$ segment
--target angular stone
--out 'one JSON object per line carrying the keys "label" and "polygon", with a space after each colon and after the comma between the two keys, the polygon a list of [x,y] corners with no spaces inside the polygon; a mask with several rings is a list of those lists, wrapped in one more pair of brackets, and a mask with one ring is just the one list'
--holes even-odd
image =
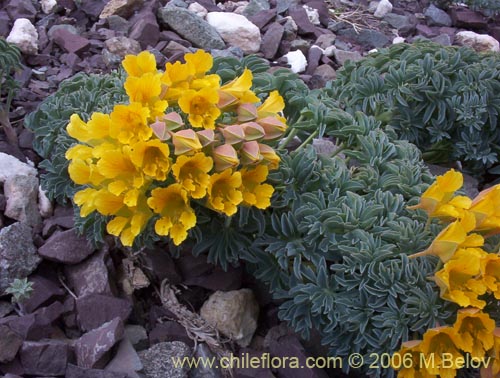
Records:
{"label": "angular stone", "polygon": [[53,39],[53,36],[56,31],[60,29],[63,29],[73,34],[77,35],[78,33],[78,31],[76,27],[72,25],[66,24],[57,24],[50,27],[47,33],[48,38],[51,40]]}
{"label": "angular stone", "polygon": [[150,345],[153,345],[162,342],[180,341],[190,346],[194,346],[193,340],[189,338],[186,331],[184,327],[177,322],[171,321],[167,321],[162,323],[158,323],[149,333],[149,341]]}
{"label": "angular stone", "polygon": [[130,28],[130,24],[129,21],[117,15],[112,15],[107,18],[108,28],[117,32],[122,32],[125,34],[127,34]]}
{"label": "angular stone", "polygon": [[99,251],[99,252],[87,259],[77,265],[65,266],[65,275],[70,285],[77,296],[83,296],[91,294],[112,294],[107,263],[109,259],[109,254],[104,250]]}
{"label": "angular stone", "polygon": [[53,32],[52,37],[55,43],[59,46],[65,51],[71,53],[79,54],[84,52],[88,50],[90,46],[90,41],[86,38],[79,35],[74,34],[64,29],[58,29]]}
{"label": "angular stone", "polygon": [[401,35],[406,36],[413,32],[415,29],[417,22],[416,18],[411,16],[395,14],[393,13],[389,13],[384,17],[384,21],[385,21],[390,25],[398,30]]}
{"label": "angular stone", "polygon": [[15,20],[12,29],[6,39],[6,41],[15,45],[25,54],[30,55],[36,55],[38,52],[38,33],[35,27],[31,22],[31,21],[25,18],[19,18]]}
{"label": "angular stone", "polygon": [[88,16],[92,19],[96,20],[101,13],[105,6],[107,2],[107,0],[87,0],[79,4],[79,9]]}
{"label": "angular stone", "polygon": [[143,3],[143,0],[111,0],[107,2],[99,17],[99,18],[104,19],[112,15],[117,15],[122,17],[126,19],[132,15],[135,9],[137,9],[141,7]]}
{"label": "angular stone", "polygon": [[425,17],[429,26],[452,26],[452,20],[450,16],[446,12],[441,9],[437,8],[434,4],[430,4],[428,8],[424,12]]}
{"label": "angular stone", "polygon": [[88,331],[99,327],[105,323],[110,321],[115,318],[120,318],[124,323],[130,315],[132,308],[131,303],[127,300],[105,295],[97,294],[90,294],[76,299],[76,307],[80,326],[83,331]]}
{"label": "angular stone", "polygon": [[322,25],[326,27],[331,19],[329,12],[329,10],[325,2],[320,0],[311,0],[306,2],[307,6],[311,8],[316,10],[318,14],[319,20]]}
{"label": "angular stone", "polygon": [[149,12],[144,12],[140,14],[139,18],[132,27],[130,31],[129,37],[139,42],[142,48],[145,49],[149,46],[155,46],[159,39],[160,28],[156,20],[155,14],[151,11]]}
{"label": "angular stone", "polygon": [[14,306],[12,302],[2,301],[0,301],[0,319],[3,318],[8,315],[14,311]]}
{"label": "angular stone", "polygon": [[264,55],[265,59],[273,59],[277,53],[279,48],[280,43],[284,33],[284,27],[278,23],[275,22],[270,25],[264,35],[262,39],[261,50]]}
{"label": "angular stone", "polygon": [[100,369],[89,369],[80,367],[70,364],[68,364],[65,378],[130,378],[127,373],[120,372],[108,371]]}
{"label": "angular stone", "polygon": [[147,332],[145,328],[139,325],[125,325],[125,336],[132,344],[136,350],[140,350],[144,349],[149,345],[148,336]]}
{"label": "angular stone", "polygon": [[270,9],[270,5],[268,0],[250,0],[248,4],[243,11],[243,15],[248,18],[255,15],[261,11]]}
{"label": "angular stone", "polygon": [[281,14],[285,12],[290,9],[300,5],[301,4],[301,0],[276,0],[276,9],[278,14]]}
{"label": "angular stone", "polygon": [[22,310],[26,313],[32,313],[39,307],[50,299],[57,297],[64,296],[65,292],[60,286],[56,284],[52,281],[39,275],[34,275],[30,277],[29,281],[33,283],[33,290],[30,295],[30,297],[22,302],[21,305]]}
{"label": "angular stone", "polygon": [[[194,367],[190,370],[189,375],[190,378],[223,378],[223,374],[222,374],[220,369],[213,367],[206,366],[200,363],[197,367]],[[193,357],[203,360],[207,361],[212,359],[215,360],[216,358],[215,354],[211,352],[210,348],[204,343],[199,343],[196,348]],[[237,374],[236,377],[240,377]]]}
{"label": "angular stone", "polygon": [[188,367],[176,367],[172,364],[174,359],[180,360],[191,355],[191,349],[185,344],[178,341],[170,342],[159,343],[144,351],[138,353],[144,367],[144,372],[148,378],[183,378],[187,377]]}
{"label": "angular stone", "polygon": [[376,7],[374,14],[374,16],[378,18],[382,18],[392,11],[393,7],[392,3],[388,0],[382,0],[380,1],[379,1]]}
{"label": "angular stone", "polygon": [[69,350],[68,346],[65,342],[53,340],[47,340],[38,342],[28,341],[24,342],[20,351],[20,360],[26,374],[41,376],[60,376],[65,374],[69,355]]}
{"label": "angular stone", "polygon": [[11,328],[6,325],[0,325],[0,364],[12,361],[15,357],[23,343],[23,338],[18,333],[14,332]]}
{"label": "angular stone", "polygon": [[488,35],[484,34],[478,34],[474,32],[470,31],[461,31],[456,34],[455,39],[455,43],[462,46],[467,46],[472,48],[479,52],[500,52],[500,46],[499,41],[492,37]]}
{"label": "angular stone", "polygon": [[289,10],[289,14],[295,22],[298,28],[298,34],[316,34],[316,28],[310,21],[308,17],[307,13],[305,9],[301,7],[295,7]]}
{"label": "angular stone", "polygon": [[450,46],[452,45],[452,41],[449,35],[447,34],[441,34],[437,36],[432,38],[431,37],[431,41],[440,44],[444,46]]}
{"label": "angular stone", "polygon": [[486,18],[479,12],[474,11],[470,9],[464,8],[457,8],[453,7],[450,11],[452,21],[454,26],[469,29],[483,29],[487,28],[488,22]]}
{"label": "angular stone", "polygon": [[215,327],[222,333],[227,336],[232,338],[238,345],[245,347],[249,345],[257,326],[257,321],[259,313],[259,306],[255,299],[252,291],[248,289],[242,289],[237,291],[222,292],[218,291],[211,295],[207,301],[205,302],[200,310],[200,315],[210,324]]}
{"label": "angular stone", "polygon": [[4,184],[4,191],[6,198],[6,202],[5,215],[10,218],[26,224],[36,230],[41,229],[42,219],[38,207],[38,192],[39,182],[37,178],[31,175],[19,175],[9,177]]}
{"label": "angular stone", "polygon": [[171,28],[180,35],[194,44],[195,46],[207,49],[221,49],[225,48],[225,44],[221,37],[213,27],[194,13],[186,9],[168,5],[163,8],[160,8],[158,12],[159,21],[164,25]]}
{"label": "angular stone", "polygon": [[361,60],[362,58],[361,54],[359,52],[351,51],[347,51],[336,49],[334,49],[334,55],[335,59],[339,65],[344,65],[346,61],[351,61],[356,62]]}
{"label": "angular stone", "polygon": [[264,10],[259,12],[253,16],[248,17],[249,21],[253,23],[255,25],[260,29],[262,30],[265,26],[275,18],[276,18],[276,9],[267,9],[269,10]]}
{"label": "angular stone", "polygon": [[312,46],[309,50],[307,58],[308,65],[305,73],[309,75],[312,75],[318,66],[323,53],[322,49],[316,46]]}
{"label": "angular stone", "polygon": [[102,325],[102,326],[83,335],[75,342],[75,352],[78,366],[86,368],[103,368],[106,364],[108,360],[108,353],[111,349],[122,337],[124,332],[124,328],[122,320],[120,318],[116,318],[111,321]]}
{"label": "angular stone", "polygon": [[143,366],[141,361],[137,353],[132,344],[128,339],[124,338],[118,345],[115,355],[105,368],[106,371],[120,372],[125,373],[129,375],[129,377],[138,377],[137,372],[142,370]]}
{"label": "angular stone", "polygon": [[391,42],[387,36],[383,33],[379,31],[375,30],[371,30],[363,29],[358,33],[352,28],[348,29],[343,29],[339,31],[337,35],[346,37],[356,43],[368,49],[377,48],[383,47],[387,45]]}
{"label": "angular stone", "polygon": [[0,10],[0,36],[6,38],[9,33],[11,25],[11,21],[6,11],[2,10]]}
{"label": "angular stone", "polygon": [[327,82],[336,78],[336,71],[330,65],[326,64],[322,64],[316,68],[313,74],[313,76],[318,76],[322,78],[325,82]]}
{"label": "angular stone", "polygon": [[437,35],[437,33],[435,30],[424,24],[418,24],[416,27],[416,29],[417,33],[427,38],[429,38],[433,37]]}
{"label": "angular stone", "polygon": [[27,164],[22,162],[18,159],[10,155],[0,152],[0,183],[3,183],[10,177],[21,175],[23,176],[30,175],[37,176],[38,172],[35,168]]}
{"label": "angular stone", "polygon": [[75,264],[79,263],[92,254],[95,250],[85,238],[85,237],[77,235],[75,228],[65,231],[56,233],[52,235],[38,251],[40,255],[46,259],[65,264]]}
{"label": "angular stone", "polygon": [[[256,368],[252,368],[247,366],[245,367],[236,367],[234,370],[238,378],[275,378],[275,376],[270,369],[264,366],[260,366]],[[261,361],[263,358],[264,351],[257,351],[250,349],[244,348],[239,352],[248,355],[250,360],[253,358],[257,358]]]}
{"label": "angular stone", "polygon": [[12,21],[22,18],[25,18],[34,23],[37,11],[33,4],[30,0],[11,0],[6,3],[5,8],[4,8]]}
{"label": "angular stone", "polygon": [[34,271],[41,261],[40,256],[36,253],[36,249],[33,243],[31,228],[23,223],[18,222],[6,227],[0,229],[0,296],[6,290],[13,281],[17,278],[21,279],[26,277]]}
{"label": "angular stone", "polygon": [[108,51],[112,54],[116,55],[121,58],[123,58],[127,55],[136,55],[142,51],[141,46],[136,40],[122,36],[114,37],[109,39],[105,41],[105,45]]}
{"label": "angular stone", "polygon": [[[161,248],[155,248],[153,249],[146,249],[143,254],[144,260],[144,267],[151,272],[152,272],[155,278],[159,282],[161,282],[167,278],[170,283],[174,285],[181,283],[183,280],[182,276],[177,268],[175,263],[168,250]],[[170,42],[169,44],[174,42]]]}

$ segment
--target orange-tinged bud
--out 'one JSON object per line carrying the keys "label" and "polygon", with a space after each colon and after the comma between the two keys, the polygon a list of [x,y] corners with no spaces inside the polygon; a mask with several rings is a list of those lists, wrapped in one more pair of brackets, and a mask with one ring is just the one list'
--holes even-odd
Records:
{"label": "orange-tinged bud", "polygon": [[249,165],[257,163],[263,159],[260,153],[259,145],[256,141],[244,142],[240,151],[241,159],[241,163],[244,165]]}
{"label": "orange-tinged bud", "polygon": [[265,132],[264,128],[257,123],[255,122],[250,122],[242,124],[245,134],[245,140],[248,141],[252,141],[261,139],[265,136]]}
{"label": "orange-tinged bud", "polygon": [[156,122],[152,123],[150,126],[153,131],[153,132],[159,139],[163,141],[168,140],[171,138],[170,132],[168,130],[165,122],[161,121],[157,118]]}
{"label": "orange-tinged bud", "polygon": [[172,134],[172,139],[175,149],[174,153],[177,155],[184,154],[188,152],[193,152],[198,150],[202,148],[202,144],[201,144],[197,134],[191,129],[187,129],[176,132]]}
{"label": "orange-tinged bud", "polygon": [[238,155],[234,147],[229,144],[225,144],[215,148],[213,151],[213,159],[215,163],[215,169],[218,171],[222,171],[229,168],[236,167],[239,163]]}
{"label": "orange-tinged bud", "polygon": [[250,103],[243,103],[245,104],[240,104],[237,109],[237,115],[238,113],[237,120],[240,122],[246,122],[254,120],[257,118],[257,109],[255,105]]}
{"label": "orange-tinged bud", "polygon": [[184,124],[183,120],[179,114],[175,112],[171,112],[167,114],[166,114],[162,117],[162,121],[164,121],[168,130],[173,131],[174,131],[182,127]]}
{"label": "orange-tinged bud", "polygon": [[219,100],[217,106],[220,109],[224,109],[222,108],[228,107],[238,102],[238,98],[227,92],[220,90],[218,92],[219,96]]}
{"label": "orange-tinged bud", "polygon": [[273,148],[267,145],[259,143],[259,150],[264,162],[268,164],[270,170],[276,169],[279,167],[280,159],[280,158],[276,153]]}
{"label": "orange-tinged bud", "polygon": [[196,132],[203,147],[205,147],[215,141],[215,134],[214,130],[210,129],[203,129],[205,130],[198,131]]}
{"label": "orange-tinged bud", "polygon": [[287,125],[275,117],[270,116],[258,120],[257,122],[262,126],[265,131],[265,135],[263,139],[266,140],[270,140],[275,139],[281,137],[286,130]]}
{"label": "orange-tinged bud", "polygon": [[220,129],[226,143],[231,145],[236,144],[241,142],[245,139],[245,135],[243,127],[240,125],[230,125]]}

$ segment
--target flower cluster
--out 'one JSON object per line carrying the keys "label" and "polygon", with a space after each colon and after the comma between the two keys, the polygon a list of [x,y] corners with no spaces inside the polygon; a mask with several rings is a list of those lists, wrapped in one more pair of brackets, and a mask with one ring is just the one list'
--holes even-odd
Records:
{"label": "flower cluster", "polygon": [[[485,238],[500,233],[500,185],[494,186],[481,192],[474,199],[464,196],[455,196],[454,193],[463,186],[463,176],[458,172],[451,170],[439,177],[423,194],[419,204],[410,208],[424,210],[430,218],[437,218],[448,224],[437,236],[427,249],[410,257],[430,255],[438,256],[443,266],[434,274],[434,279],[440,290],[441,297],[462,307],[453,326],[443,326],[427,330],[422,340],[414,340],[403,344],[400,353],[412,353],[420,362],[400,371],[400,377],[434,377],[438,375],[445,377],[454,377],[463,360],[463,353],[468,353],[471,357],[479,359],[489,356],[493,362],[482,366],[495,376],[500,373],[500,328],[495,328],[495,321],[482,311],[488,303],[484,299],[485,294],[493,295],[495,299],[500,299],[500,254],[484,251]],[[429,366],[424,366],[421,362],[431,355],[436,357]],[[453,356],[444,364],[440,356]]]}
{"label": "flower cluster", "polygon": [[124,85],[130,103],[115,105],[110,114],[94,113],[86,123],[76,114],[72,115],[67,128],[68,134],[80,142],[67,151],[66,158],[70,160],[69,175],[76,184],[84,187],[75,194],[74,201],[80,208],[82,218],[95,211],[110,218],[106,228],[110,234],[119,236],[123,245],[130,246],[151,220],[155,220],[155,231],[158,235],[169,236],[177,246],[186,239],[189,230],[196,225],[195,203],[227,216],[235,215],[239,205],[268,208],[274,188],[265,182],[269,171],[278,167],[280,158],[269,144],[282,136],[287,126],[282,114],[284,101],[277,91],[271,92],[263,103],[252,90],[252,72],[246,69],[240,77],[222,86],[220,76],[208,73],[213,63],[212,56],[202,50],[184,55],[185,62],[167,63],[164,71],[158,71],[155,56],[148,52],[126,56],[122,64],[128,75]]}

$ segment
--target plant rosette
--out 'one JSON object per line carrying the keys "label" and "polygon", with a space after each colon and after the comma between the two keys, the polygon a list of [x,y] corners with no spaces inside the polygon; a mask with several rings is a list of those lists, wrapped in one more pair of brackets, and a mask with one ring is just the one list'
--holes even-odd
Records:
{"label": "plant rosette", "polygon": [[281,159],[272,147],[288,128],[282,112],[286,103],[277,91],[271,91],[263,102],[252,90],[252,72],[246,68],[242,75],[222,86],[220,75],[208,73],[213,63],[212,56],[202,50],[184,55],[185,62],[167,63],[164,71],[157,70],[155,56],[148,52],[126,56],[122,64],[127,74],[124,88],[129,99],[128,104],[116,104],[109,114],[95,112],[86,123],[77,114],[73,114],[67,127],[68,134],[80,142],[68,149],[65,156],[70,162],[68,170],[71,180],[81,188],[74,194],[74,203],[80,207],[80,216],[85,217],[94,212],[109,217],[106,228],[108,233],[119,237],[123,246],[132,246],[136,237],[144,231],[149,222],[154,222],[154,231],[158,236],[169,236],[176,246],[188,238],[188,233],[197,223],[197,209],[203,207],[230,218],[243,206],[267,209],[275,188],[265,182],[270,170],[278,168]]}

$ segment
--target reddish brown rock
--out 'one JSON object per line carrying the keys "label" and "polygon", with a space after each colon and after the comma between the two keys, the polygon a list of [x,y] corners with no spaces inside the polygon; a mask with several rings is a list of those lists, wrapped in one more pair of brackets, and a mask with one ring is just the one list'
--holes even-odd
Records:
{"label": "reddish brown rock", "polygon": [[180,341],[190,346],[194,346],[193,340],[189,338],[185,329],[185,328],[178,323],[173,321],[166,321],[166,322],[157,324],[149,333],[149,338],[150,346],[161,342]]}
{"label": "reddish brown rock", "polygon": [[295,7],[289,10],[289,14],[295,22],[298,28],[298,33],[303,35],[306,34],[316,34],[316,29],[315,25],[311,23],[309,19],[305,9],[301,7]]}
{"label": "reddish brown rock", "polygon": [[106,295],[96,294],[92,294],[81,297],[76,300],[76,307],[79,323],[82,330],[87,331],[97,328],[115,318],[118,318],[125,322],[131,313],[132,307],[131,303],[127,300]]}
{"label": "reddish brown rock", "polygon": [[20,18],[26,18],[33,23],[36,17],[37,11],[33,4],[30,0],[11,0],[7,2],[4,8],[7,12],[11,20],[13,21]]}
{"label": "reddish brown rock", "polygon": [[[184,280],[168,250],[164,248],[145,249],[143,257],[144,259],[144,267],[152,273],[157,281],[161,282],[166,279],[172,284],[175,285],[180,283]],[[170,41],[169,45],[176,43]]]}
{"label": "reddish brown rock", "polygon": [[83,52],[87,50],[90,46],[90,41],[86,38],[72,33],[67,30],[63,29],[56,29],[52,36],[53,41],[66,52],[78,54]]}
{"label": "reddish brown rock", "polygon": [[29,298],[23,301],[21,305],[22,310],[26,313],[31,313],[43,304],[48,301],[52,298],[63,296],[66,292],[60,286],[55,284],[54,282],[43,277],[38,275],[34,275],[30,277],[30,281],[33,283],[33,290]]}
{"label": "reddish brown rock", "polygon": [[127,373],[119,372],[115,372],[98,369],[89,369],[76,366],[72,364],[68,364],[65,378],[130,378]]}
{"label": "reddish brown rock", "polygon": [[156,20],[156,15],[152,12],[145,12],[141,13],[137,20],[132,27],[130,31],[129,37],[139,42],[142,48],[145,49],[149,46],[154,47],[159,39],[160,28]]}
{"label": "reddish brown rock", "polygon": [[56,233],[49,238],[43,246],[39,248],[38,253],[46,259],[65,264],[75,264],[79,263],[93,253],[95,249],[88,242],[84,236],[77,235],[75,228],[65,231]]}
{"label": "reddish brown rock", "polygon": [[87,333],[80,337],[75,343],[75,353],[78,366],[85,368],[103,368],[106,364],[109,358],[109,354],[108,353],[119,340],[123,337],[124,329],[123,323],[120,318],[116,318],[111,321],[102,325],[102,326]]}
{"label": "reddish brown rock", "polygon": [[65,375],[69,354],[69,350],[68,346],[65,342],[54,340],[45,340],[37,342],[28,341],[23,343],[20,352],[20,360],[26,374],[40,376],[63,376]]}
{"label": "reddish brown rock", "polygon": [[266,9],[268,10],[263,10],[252,16],[248,17],[248,19],[260,29],[262,29],[270,22],[276,17],[276,9]]}
{"label": "reddish brown rock", "polygon": [[4,363],[12,361],[15,357],[19,349],[23,343],[23,338],[19,334],[15,332],[9,327],[5,325],[0,325],[0,363]]}
{"label": "reddish brown rock", "polygon": [[269,59],[273,59],[276,54],[277,54],[280,44],[282,38],[284,33],[284,27],[278,23],[275,22],[270,25],[264,35],[262,39],[261,48],[262,53],[263,53],[265,58]]}
{"label": "reddish brown rock", "polygon": [[486,18],[481,13],[465,8],[451,8],[450,13],[454,27],[460,27],[468,29],[483,29],[487,27],[488,23]]}

